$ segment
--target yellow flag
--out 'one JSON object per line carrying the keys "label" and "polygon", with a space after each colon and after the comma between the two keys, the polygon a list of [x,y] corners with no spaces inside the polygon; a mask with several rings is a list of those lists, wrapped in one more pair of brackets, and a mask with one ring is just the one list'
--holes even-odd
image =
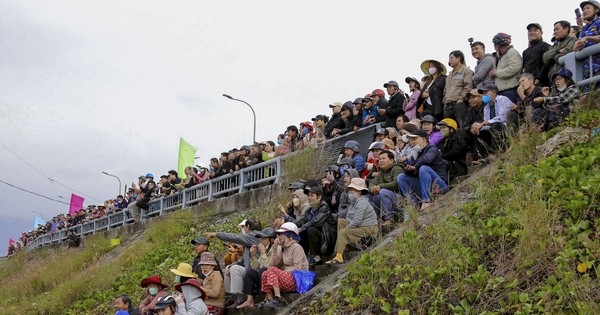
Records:
{"label": "yellow flag", "polygon": [[190,166],[194,167],[194,159],[197,149],[197,148],[193,146],[188,143],[182,138],[180,138],[179,154],[178,163],[178,176],[181,178],[185,178],[185,167]]}

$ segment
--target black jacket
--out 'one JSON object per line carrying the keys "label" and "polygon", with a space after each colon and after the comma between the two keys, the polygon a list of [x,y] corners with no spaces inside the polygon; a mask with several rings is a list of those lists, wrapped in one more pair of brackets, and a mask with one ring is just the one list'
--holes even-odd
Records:
{"label": "black jacket", "polygon": [[485,106],[485,104],[481,104],[479,108],[477,109],[471,106],[468,108],[464,122],[464,126],[461,126],[461,129],[466,132],[470,134],[470,129],[473,123],[479,122],[483,122],[484,117],[483,112],[483,110]]}
{"label": "black jacket", "polygon": [[548,75],[548,68],[544,66],[543,57],[544,53],[549,49],[550,46],[551,45],[541,40],[530,43],[529,47],[523,51],[523,65],[524,73],[528,73],[532,74],[535,78],[539,80],[542,86],[549,86]]}
{"label": "black jacket", "polygon": [[438,119],[443,118],[443,101],[444,91],[446,79],[447,75],[442,75],[431,83],[429,87],[428,86],[429,95],[432,105],[432,115]]}
{"label": "black jacket", "polygon": [[340,113],[335,113],[337,114],[333,114],[331,118],[327,123],[324,128],[324,133],[326,138],[331,138],[331,134],[334,128],[335,129],[342,129],[346,126],[342,118]]}
{"label": "black jacket", "polygon": [[390,97],[386,110],[384,117],[385,117],[385,127],[396,127],[396,120],[398,116],[404,115],[403,105],[405,98],[404,94],[399,91]]}
{"label": "black jacket", "polygon": [[428,143],[419,153],[417,157],[416,162],[413,164],[417,170],[413,171],[405,171],[406,174],[414,177],[418,176],[418,171],[421,166],[428,166],[432,168],[436,173],[444,182],[448,183],[447,164],[443,161],[442,154],[437,146]]}
{"label": "black jacket", "polygon": [[443,159],[448,162],[449,179],[460,176],[466,175],[467,173],[466,155],[469,150],[467,140],[467,136],[463,130],[460,129],[443,139],[437,146],[441,150]]}

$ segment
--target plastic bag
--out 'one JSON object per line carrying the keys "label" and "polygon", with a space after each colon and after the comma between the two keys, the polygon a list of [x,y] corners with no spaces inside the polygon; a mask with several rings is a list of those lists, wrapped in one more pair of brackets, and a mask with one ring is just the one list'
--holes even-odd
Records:
{"label": "plastic bag", "polygon": [[298,293],[302,294],[308,292],[314,285],[314,279],[316,275],[316,273],[311,271],[300,270],[296,270],[292,272],[292,273],[296,283],[296,288]]}

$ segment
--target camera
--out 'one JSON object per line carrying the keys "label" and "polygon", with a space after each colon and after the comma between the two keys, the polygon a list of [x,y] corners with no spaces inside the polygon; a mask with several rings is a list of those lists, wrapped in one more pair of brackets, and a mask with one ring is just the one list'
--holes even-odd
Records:
{"label": "camera", "polygon": [[472,46],[472,45],[474,41],[475,40],[471,37],[469,38],[468,39],[469,45]]}

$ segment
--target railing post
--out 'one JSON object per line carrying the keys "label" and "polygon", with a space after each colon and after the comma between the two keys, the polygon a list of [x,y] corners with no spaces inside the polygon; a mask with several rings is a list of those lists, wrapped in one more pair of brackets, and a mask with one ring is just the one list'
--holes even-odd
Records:
{"label": "railing post", "polygon": [[182,210],[186,205],[187,203],[187,199],[188,195],[187,197],[187,188],[182,191],[182,199],[181,206]]}
{"label": "railing post", "polygon": [[238,192],[242,192],[244,191],[244,187],[245,181],[244,182],[245,176],[244,169],[240,169],[239,174],[239,178],[238,182],[239,184],[239,188]]}
{"label": "railing post", "polygon": [[213,185],[216,185],[216,181],[213,181],[211,180],[208,186],[208,197],[207,201],[212,201],[213,199]]}

